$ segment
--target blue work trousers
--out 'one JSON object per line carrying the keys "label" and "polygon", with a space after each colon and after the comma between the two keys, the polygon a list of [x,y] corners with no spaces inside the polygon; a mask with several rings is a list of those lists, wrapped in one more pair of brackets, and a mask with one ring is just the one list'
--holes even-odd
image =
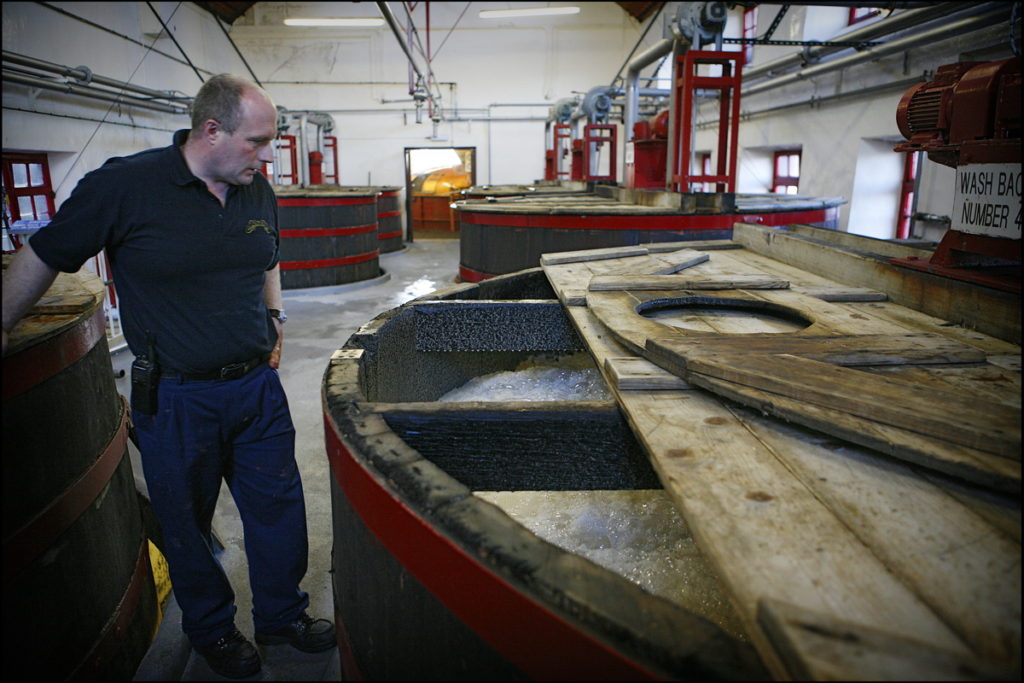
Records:
{"label": "blue work trousers", "polygon": [[253,601],[254,630],[271,633],[295,619],[309,605],[309,596],[298,588],[307,568],[308,548],[305,508],[301,481],[294,455],[295,431],[278,371],[264,364],[240,379],[184,381],[168,378],[160,379],[156,415],[146,415],[132,411],[151,503],[164,536],[164,549],[175,596],[182,610],[182,629],[197,647],[214,642],[234,628],[234,592],[215,554],[211,534],[211,524],[222,480],[226,481],[241,516]]}

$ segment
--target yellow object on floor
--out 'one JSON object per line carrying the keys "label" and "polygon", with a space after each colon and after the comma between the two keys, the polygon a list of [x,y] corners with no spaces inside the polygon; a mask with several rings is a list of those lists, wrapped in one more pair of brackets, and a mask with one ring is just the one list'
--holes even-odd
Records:
{"label": "yellow object on floor", "polygon": [[154,635],[159,628],[162,621],[163,615],[169,601],[172,588],[167,561],[162,553],[152,541],[148,541],[150,563],[155,585],[158,611],[158,617],[156,621]]}

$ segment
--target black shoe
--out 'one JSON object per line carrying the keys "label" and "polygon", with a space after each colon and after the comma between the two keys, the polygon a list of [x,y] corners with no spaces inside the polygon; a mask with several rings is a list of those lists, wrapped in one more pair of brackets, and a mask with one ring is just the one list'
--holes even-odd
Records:
{"label": "black shoe", "polygon": [[303,611],[292,623],[276,631],[268,633],[256,633],[255,638],[257,643],[265,645],[289,644],[301,651],[309,653],[315,653],[327,650],[336,646],[335,628],[329,620],[323,619],[314,619]]}
{"label": "black shoe", "polygon": [[259,655],[256,649],[243,634],[235,628],[230,632],[212,644],[193,648],[203,656],[210,667],[215,673],[228,678],[244,678],[254,675],[260,671],[261,663]]}

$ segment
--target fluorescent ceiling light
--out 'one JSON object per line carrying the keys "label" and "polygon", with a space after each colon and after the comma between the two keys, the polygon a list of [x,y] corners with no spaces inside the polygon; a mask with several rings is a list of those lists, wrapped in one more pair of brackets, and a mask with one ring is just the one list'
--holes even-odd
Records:
{"label": "fluorescent ceiling light", "polygon": [[478,13],[480,18],[497,18],[516,17],[577,14],[581,9],[577,6],[562,6],[560,7],[542,7],[510,9],[482,10]]}
{"label": "fluorescent ceiling light", "polygon": [[383,25],[386,21],[382,18],[288,18],[284,20],[284,24],[290,26],[297,26],[340,27],[374,27]]}

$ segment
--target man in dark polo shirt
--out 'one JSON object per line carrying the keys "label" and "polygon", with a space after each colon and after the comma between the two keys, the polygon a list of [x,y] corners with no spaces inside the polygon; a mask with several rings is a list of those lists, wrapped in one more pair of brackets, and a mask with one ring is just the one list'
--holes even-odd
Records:
{"label": "man in dark polo shirt", "polygon": [[153,507],[161,526],[174,592],[183,614],[181,627],[217,674],[237,678],[256,674],[261,666],[258,652],[234,625],[234,593],[211,547],[211,523],[222,479],[227,482],[241,514],[253,596],[253,616],[257,643],[288,644],[310,653],[335,646],[334,625],[306,614],[310,598],[298,586],[307,569],[308,544],[302,487],[294,456],[294,428],[278,372],[284,319],[278,259],[279,238],[275,194],[259,171],[262,162],[273,161],[271,144],[277,133],[277,111],[269,95],[251,81],[224,73],[205,82],[192,104],[192,129],[175,132],[172,145],[110,160],[83,178],[53,219],[20,250],[6,272],[3,285],[3,349],[6,354],[8,332],[51,284],[59,271],[76,272],[89,257],[106,247],[119,296],[124,335],[136,359],[132,369],[132,416]]}

